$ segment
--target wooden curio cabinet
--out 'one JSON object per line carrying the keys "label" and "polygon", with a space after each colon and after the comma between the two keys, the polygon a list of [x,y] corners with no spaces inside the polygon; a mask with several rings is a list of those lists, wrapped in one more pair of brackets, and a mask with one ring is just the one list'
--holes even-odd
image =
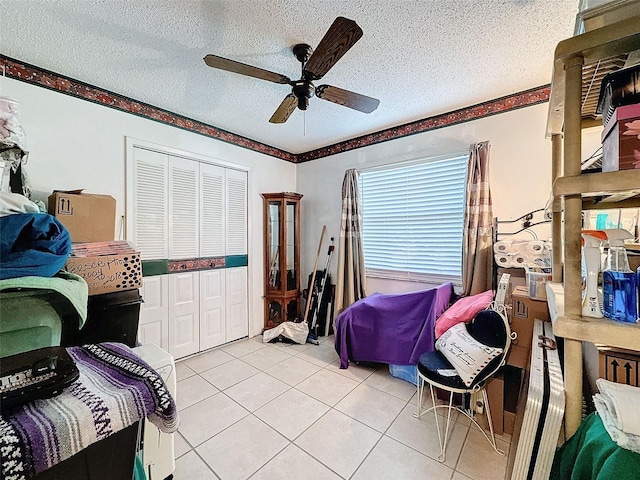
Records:
{"label": "wooden curio cabinet", "polygon": [[262,194],[264,201],[264,242],[265,261],[264,265],[265,299],[265,329],[270,329],[285,321],[296,321],[300,319],[300,204],[301,194],[287,192]]}

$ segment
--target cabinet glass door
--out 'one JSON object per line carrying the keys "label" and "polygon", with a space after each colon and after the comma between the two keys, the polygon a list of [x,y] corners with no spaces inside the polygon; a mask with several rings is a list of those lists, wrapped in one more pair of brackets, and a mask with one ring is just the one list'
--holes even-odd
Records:
{"label": "cabinet glass door", "polygon": [[286,207],[286,222],[285,227],[286,249],[287,254],[286,263],[287,279],[286,290],[296,290],[298,285],[296,258],[298,257],[297,252],[298,246],[296,243],[296,215],[297,203],[291,202],[287,202]]}
{"label": "cabinet glass door", "polygon": [[268,204],[267,243],[268,247],[267,251],[269,260],[268,283],[269,290],[275,290],[280,291],[282,287],[281,271],[280,266],[281,262],[280,241],[280,223],[282,202],[278,201],[270,201]]}

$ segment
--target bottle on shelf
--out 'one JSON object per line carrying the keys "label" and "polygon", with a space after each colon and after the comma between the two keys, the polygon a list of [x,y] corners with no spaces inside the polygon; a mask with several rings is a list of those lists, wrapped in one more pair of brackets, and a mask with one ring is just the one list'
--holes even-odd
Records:
{"label": "bottle on shelf", "polygon": [[602,295],[598,288],[598,278],[601,268],[601,243],[607,241],[607,236],[605,232],[600,230],[582,230],[582,241],[583,245],[582,250],[582,315],[595,318],[603,318],[601,306],[602,302]]}
{"label": "bottle on shelf", "polygon": [[623,240],[633,238],[631,233],[622,229],[610,229],[605,231],[607,235],[609,246],[606,268],[602,271],[603,285],[603,298],[604,316],[618,321],[635,323],[638,319],[637,294],[637,283],[636,274],[630,269]]}

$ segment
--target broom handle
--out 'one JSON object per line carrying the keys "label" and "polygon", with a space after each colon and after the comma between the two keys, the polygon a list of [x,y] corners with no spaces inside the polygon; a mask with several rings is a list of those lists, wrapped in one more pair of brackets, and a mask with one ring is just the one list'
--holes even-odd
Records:
{"label": "broom handle", "polygon": [[323,225],[322,229],[319,243],[316,257],[313,269],[311,281],[306,303],[305,312],[303,318],[303,322],[307,321],[309,311],[312,300],[312,293],[315,286],[315,281],[316,273],[319,257],[321,253],[322,246],[323,240],[326,230],[326,225]]}

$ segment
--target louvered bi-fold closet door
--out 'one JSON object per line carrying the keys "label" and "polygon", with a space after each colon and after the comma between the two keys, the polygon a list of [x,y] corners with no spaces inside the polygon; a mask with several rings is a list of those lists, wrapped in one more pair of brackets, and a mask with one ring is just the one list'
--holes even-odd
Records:
{"label": "louvered bi-fold closet door", "polygon": [[200,197],[199,163],[192,160],[175,157],[169,157],[169,260],[195,258],[199,256],[199,211]]}
{"label": "louvered bi-fold closet door", "polygon": [[133,207],[132,211],[133,215],[131,238],[140,252],[142,260],[164,259],[168,258],[168,227],[167,223],[168,207],[167,201],[168,191],[168,178],[167,171],[168,155],[140,148],[134,148],[133,175]]}
{"label": "louvered bi-fold closet door", "polygon": [[168,290],[168,275],[158,275],[146,277],[145,276],[141,290],[141,294],[144,300],[140,310],[140,315],[138,333],[138,341],[143,344],[153,343],[164,349],[168,349],[168,326],[169,310],[168,303],[169,299]]}
{"label": "louvered bi-fold closet door", "polygon": [[[225,253],[225,168],[201,162],[200,167],[200,256],[204,258],[224,257]],[[225,269],[220,269],[200,271],[200,350],[211,348],[226,343],[225,306]]]}
{"label": "louvered bi-fold closet door", "polygon": [[199,272],[184,272],[169,275],[169,352],[177,359],[200,351],[199,340]]}
{"label": "louvered bi-fold closet door", "polygon": [[[199,257],[199,216],[200,194],[199,163],[192,160],[170,156],[168,173],[169,179],[169,194],[168,198],[169,210],[169,260],[192,259]],[[187,272],[169,275],[169,352],[178,358],[200,351],[199,333],[200,329],[199,272]]]}
{"label": "louvered bi-fold closet door", "polygon": [[[226,256],[240,256],[247,255],[247,220],[248,216],[247,203],[247,172],[227,169],[226,174]],[[226,332],[227,342],[248,336],[248,274],[246,266],[238,266],[226,269],[225,274]]]}
{"label": "louvered bi-fold closet door", "polygon": [[[130,217],[129,237],[139,251],[143,260],[159,260],[168,258],[168,226],[167,222],[168,208],[167,198],[168,194],[168,177],[167,173],[168,155],[136,147],[133,151],[133,161],[128,172],[131,176],[132,180],[128,194],[128,210]],[[138,340],[143,344],[154,343],[164,349],[168,348],[169,299],[167,275],[144,277],[141,292],[144,301],[141,306],[139,319]]]}
{"label": "louvered bi-fold closet door", "polygon": [[247,173],[242,171],[227,169],[226,172],[226,255],[247,255]]}

